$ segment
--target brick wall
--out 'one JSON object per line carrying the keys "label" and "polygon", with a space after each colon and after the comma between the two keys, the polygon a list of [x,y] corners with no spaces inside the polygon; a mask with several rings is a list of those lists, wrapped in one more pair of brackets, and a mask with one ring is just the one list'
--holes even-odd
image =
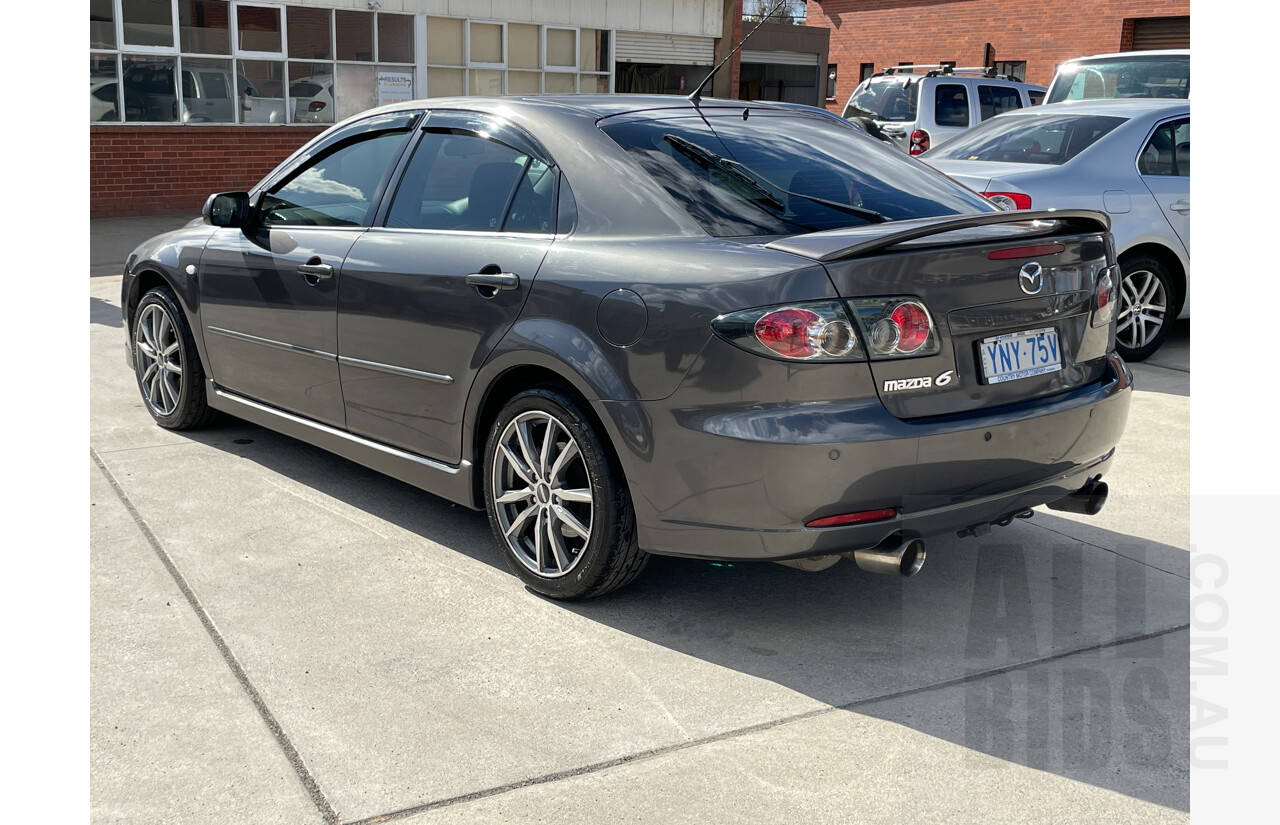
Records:
{"label": "brick wall", "polygon": [[994,47],[996,61],[1027,61],[1027,81],[1044,86],[1051,81],[1056,65],[1074,57],[1122,50],[1126,31],[1131,42],[1133,25],[1125,26],[1126,18],[1190,16],[1190,0],[1093,0],[1049,6],[1030,6],[1023,0],[807,0],[807,24],[831,29],[829,62],[839,64],[836,98],[827,108],[840,112],[858,82],[858,63],[873,62],[878,70],[901,62],[934,63],[951,60],[962,66],[982,66],[986,42]]}
{"label": "brick wall", "polygon": [[210,193],[247,190],[302,144],[320,132],[324,127],[182,126],[125,126],[90,126],[90,193],[91,217],[142,215],[198,211]]}

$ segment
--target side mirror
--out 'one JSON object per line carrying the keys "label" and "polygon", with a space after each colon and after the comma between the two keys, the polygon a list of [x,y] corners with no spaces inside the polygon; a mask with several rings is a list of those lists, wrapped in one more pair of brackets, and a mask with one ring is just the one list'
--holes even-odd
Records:
{"label": "side mirror", "polygon": [[202,215],[205,223],[219,227],[240,227],[248,225],[251,212],[250,202],[248,193],[241,192],[211,194],[203,206]]}

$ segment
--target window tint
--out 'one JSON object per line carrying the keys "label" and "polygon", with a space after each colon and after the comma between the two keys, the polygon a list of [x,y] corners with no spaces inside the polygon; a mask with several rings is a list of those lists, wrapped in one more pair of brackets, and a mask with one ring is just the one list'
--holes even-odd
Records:
{"label": "window tint", "polygon": [[1190,176],[1190,125],[1189,118],[1161,125],[1146,144],[1139,158],[1139,171],[1145,175]]}
{"label": "window tint", "polygon": [[869,79],[857,88],[844,112],[844,117],[859,116],[868,116],[881,120],[904,122],[915,120],[919,95],[919,78],[886,75]]}
{"label": "window tint", "polygon": [[1080,153],[1123,122],[1125,118],[1106,116],[1059,115],[1051,117],[1014,117],[989,120],[928,153],[928,157],[1056,165],[1064,163]]}
{"label": "window tint", "polygon": [[445,128],[427,131],[418,145],[393,199],[387,220],[389,227],[481,231],[553,232],[555,181],[549,167],[528,155],[501,143],[458,129]]}
{"label": "window tint", "polygon": [[600,125],[604,132],[630,154],[709,234],[723,237],[785,235],[862,225],[882,218],[894,220],[991,210],[991,203],[876,140],[822,116],[754,112],[745,122],[739,115],[722,116],[703,111],[707,119],[684,117],[648,120],[606,120]]}
{"label": "window tint", "polygon": [[996,115],[1006,111],[1022,108],[1022,103],[1018,92],[1015,88],[986,85],[978,85],[981,120],[986,120]]}
{"label": "window tint", "polygon": [[939,126],[967,127],[970,121],[968,96],[966,86],[959,84],[938,84],[935,90],[935,123]]}
{"label": "window tint", "polygon": [[262,206],[262,222],[267,225],[319,226],[359,226],[363,224],[378,188],[406,138],[406,131],[376,133],[324,155],[287,180],[269,191]]}

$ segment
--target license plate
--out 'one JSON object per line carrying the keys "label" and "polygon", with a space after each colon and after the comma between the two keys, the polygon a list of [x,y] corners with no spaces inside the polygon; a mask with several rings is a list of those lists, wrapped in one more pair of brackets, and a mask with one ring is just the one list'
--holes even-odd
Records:
{"label": "license plate", "polygon": [[979,344],[985,382],[991,384],[1025,378],[1061,370],[1061,357],[1057,331],[1053,328],[1043,328],[1035,330],[1011,333],[982,340]]}

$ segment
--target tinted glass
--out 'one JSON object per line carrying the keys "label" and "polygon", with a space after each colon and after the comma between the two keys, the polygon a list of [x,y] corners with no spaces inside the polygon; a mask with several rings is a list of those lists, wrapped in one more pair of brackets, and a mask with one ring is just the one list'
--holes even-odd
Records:
{"label": "tinted glass", "polygon": [[1161,125],[1144,147],[1138,162],[1139,172],[1145,175],[1190,176],[1190,125],[1189,118]]}
{"label": "tinted glass", "polygon": [[1048,117],[1025,117],[993,119],[982,124],[928,153],[925,157],[1056,165],[1062,164],[1076,156],[1127,119],[1121,117],[1067,114]]}
{"label": "tinted glass", "polygon": [[986,85],[978,85],[981,120],[986,120],[998,114],[1016,109],[1022,108],[1021,100],[1018,91],[1014,88]]}
{"label": "tinted glass", "polygon": [[261,211],[262,222],[267,225],[320,226],[362,226],[378,188],[406,138],[406,131],[380,133],[354,143],[349,143],[323,156],[289,179],[284,185],[273,188],[265,198]]}
{"label": "tinted glass", "polygon": [[970,121],[968,96],[966,86],[958,84],[938,84],[935,89],[935,121],[938,126],[967,127]]}
{"label": "tinted glass", "polygon": [[880,120],[906,122],[915,120],[920,86],[919,79],[908,76],[882,76],[868,79],[856,89],[844,112],[844,117],[867,116]]}
{"label": "tinted glass", "polygon": [[550,232],[554,213],[554,177],[544,164],[509,146],[458,129],[439,129],[426,132],[416,149],[392,202],[387,221],[389,227],[480,231]]}
{"label": "tinted glass", "polygon": [[1189,97],[1190,62],[1188,56],[1175,57],[1118,58],[1100,61],[1069,63],[1064,65],[1055,78],[1046,103],[1056,103],[1064,100],[1144,97],[1185,99]]}
{"label": "tinted glass", "polygon": [[861,225],[883,218],[893,220],[942,215],[990,211],[994,208],[983,198],[859,131],[818,115],[758,113],[744,121],[739,114],[720,116],[707,112],[709,124],[689,117],[614,122],[604,121],[601,128],[639,163],[708,233],[718,236],[786,235]]}

